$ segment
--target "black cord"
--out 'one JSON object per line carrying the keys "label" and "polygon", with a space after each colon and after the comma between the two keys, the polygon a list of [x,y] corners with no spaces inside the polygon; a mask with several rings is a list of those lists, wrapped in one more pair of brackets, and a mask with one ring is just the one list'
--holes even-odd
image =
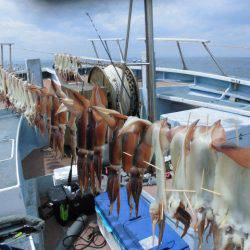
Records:
{"label": "black cord", "polygon": [[[80,250],[86,249],[88,247],[93,247],[94,249],[98,249],[102,248],[106,245],[106,241],[102,235],[97,225],[96,227],[89,226],[86,231],[85,234],[90,229],[91,229],[91,233],[85,238],[83,234],[83,236],[76,235],[72,235],[66,236],[63,240],[63,246],[69,248],[69,249]],[[76,239],[73,241],[80,240],[84,242],[84,243],[73,244],[70,246],[65,244],[65,242],[68,238],[72,238],[73,237]],[[99,242],[102,242],[98,244],[97,241],[100,238],[98,237],[102,238],[102,241]]]}

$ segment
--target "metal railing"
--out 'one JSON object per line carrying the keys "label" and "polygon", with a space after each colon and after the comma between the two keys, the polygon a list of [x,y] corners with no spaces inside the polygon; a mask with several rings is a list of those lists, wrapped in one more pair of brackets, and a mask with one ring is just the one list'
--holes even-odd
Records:
{"label": "metal railing", "polygon": [[15,43],[0,43],[0,49],[1,47],[0,53],[0,57],[1,59],[0,64],[3,68],[4,66],[4,47],[10,48],[9,49],[9,71],[13,71],[12,56],[12,45]]}

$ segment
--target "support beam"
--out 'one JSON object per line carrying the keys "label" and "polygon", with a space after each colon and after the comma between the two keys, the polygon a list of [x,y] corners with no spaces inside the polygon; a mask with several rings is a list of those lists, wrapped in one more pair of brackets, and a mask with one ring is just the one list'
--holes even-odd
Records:
{"label": "support beam", "polygon": [[3,50],[3,46],[1,43],[1,65],[3,68],[4,64],[4,55],[3,52],[4,54]]}
{"label": "support beam", "polygon": [[106,40],[104,40],[104,43],[107,51],[111,56],[111,53],[108,45],[108,41]]}
{"label": "support beam", "polygon": [[119,51],[120,55],[120,59],[123,63],[124,61],[124,57],[123,52],[121,47],[120,42],[121,41],[117,40],[116,41]]}
{"label": "support beam", "polygon": [[9,44],[9,71],[12,71],[13,70],[12,59],[12,44]]}
{"label": "support beam", "polygon": [[202,42],[202,44],[205,49],[208,53],[213,61],[217,67],[219,71],[220,71],[223,76],[227,76],[224,72],[220,65],[218,63],[214,56],[210,50],[206,43]]}
{"label": "support beam", "polygon": [[[125,77],[125,65],[127,62],[127,57],[129,44],[130,30],[131,25],[131,21],[133,6],[133,0],[130,0],[129,3],[129,8],[127,24],[127,28],[125,44],[124,52],[123,54],[121,50],[121,54],[123,55],[122,60],[124,63],[124,65],[122,73],[122,82],[120,90],[120,96],[124,95],[123,94],[123,89]],[[119,43],[118,44],[119,46]]]}
{"label": "support beam", "polygon": [[91,42],[91,43],[95,54],[98,59],[99,57],[95,44],[95,43],[92,39]]}
{"label": "support beam", "polygon": [[182,64],[182,68],[183,70],[187,70],[187,68],[183,55],[179,41],[176,42],[180,57]]}
{"label": "support beam", "polygon": [[156,118],[155,105],[156,96],[155,91],[155,60],[154,45],[153,24],[153,11],[152,0],[144,0],[145,14],[145,33],[146,41],[145,39],[146,45],[146,58],[149,65],[147,65],[147,76],[148,108],[148,119],[153,122]]}

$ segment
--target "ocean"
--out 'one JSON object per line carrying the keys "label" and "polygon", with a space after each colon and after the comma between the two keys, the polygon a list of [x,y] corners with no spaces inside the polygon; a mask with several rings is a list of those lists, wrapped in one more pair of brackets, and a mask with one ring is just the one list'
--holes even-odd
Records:
{"label": "ocean", "polygon": [[[217,61],[223,70],[226,75],[250,80],[250,57],[217,57]],[[222,74],[218,70],[215,65],[210,58],[204,57],[186,57],[185,60],[188,69],[191,70],[204,72],[209,73]],[[182,68],[179,58],[156,58],[156,64],[157,66],[173,68]],[[52,67],[52,60],[41,60],[43,67]],[[19,61],[15,61],[14,64],[15,68],[24,68],[24,62]]]}
{"label": "ocean", "polygon": [[[216,58],[219,64],[223,70],[226,75],[245,79],[250,79],[250,57],[218,57],[220,58]],[[186,64],[188,69],[191,70],[204,72],[209,73],[221,74],[216,67],[211,58],[201,57],[190,57],[185,59]],[[157,58],[156,61],[157,66],[175,68],[182,68],[182,66],[180,60],[176,58]]]}

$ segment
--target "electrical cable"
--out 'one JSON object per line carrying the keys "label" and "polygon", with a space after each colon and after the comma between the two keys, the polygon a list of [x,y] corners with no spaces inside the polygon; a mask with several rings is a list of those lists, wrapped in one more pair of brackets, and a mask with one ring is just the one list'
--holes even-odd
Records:
{"label": "electrical cable", "polygon": [[[86,249],[88,247],[92,247],[95,249],[99,249],[104,247],[107,243],[105,239],[102,235],[100,231],[98,226],[94,227],[90,226],[89,225],[85,233],[86,234],[90,229],[91,231],[91,233],[87,235],[87,238],[84,237],[84,235],[74,235],[74,234],[66,236],[63,240],[63,246],[69,248],[69,249],[80,250]],[[68,238],[72,238],[73,237],[76,239],[73,241],[79,240],[85,242],[83,243],[79,243],[70,245],[70,246],[65,244],[65,242]],[[101,243],[97,243],[99,239],[103,239],[100,241],[99,242]]]}

